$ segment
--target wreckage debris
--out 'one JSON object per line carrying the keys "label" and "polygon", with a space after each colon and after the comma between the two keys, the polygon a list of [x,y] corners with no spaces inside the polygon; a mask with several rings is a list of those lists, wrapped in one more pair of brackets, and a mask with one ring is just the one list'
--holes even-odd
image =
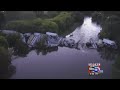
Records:
{"label": "wreckage debris", "polygon": [[97,48],[106,46],[109,47],[116,49],[117,49],[117,46],[115,42],[111,40],[104,38],[103,40],[99,39],[98,42],[95,42],[91,37],[89,41],[90,42],[85,43],[81,43],[81,42],[80,40],[76,42],[74,39],[68,38],[69,37],[73,37],[73,34],[68,35],[65,37],[59,37],[57,33],[47,32],[46,33],[46,34],[37,33],[31,34],[33,33],[24,33],[26,34],[19,33],[15,31],[9,30],[1,30],[1,32],[8,35],[11,34],[20,34],[22,41],[28,45],[30,47],[35,47],[36,43],[39,42],[45,35],[47,38],[45,44],[47,47],[56,47],[60,46],[64,47],[63,46],[71,48],[74,48],[79,50],[83,48],[87,48],[86,47],[88,48],[95,49]]}

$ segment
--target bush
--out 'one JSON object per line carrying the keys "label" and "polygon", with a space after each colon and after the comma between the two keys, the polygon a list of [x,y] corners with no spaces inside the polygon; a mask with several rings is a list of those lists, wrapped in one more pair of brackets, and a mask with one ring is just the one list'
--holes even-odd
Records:
{"label": "bush", "polygon": [[20,35],[16,34],[14,34],[10,35],[12,34],[8,35],[7,34],[6,38],[8,42],[9,47],[14,47],[16,43],[16,42],[20,40]]}
{"label": "bush", "polygon": [[35,29],[34,25],[33,25],[31,20],[18,20],[14,21],[11,21],[6,24],[5,29],[11,30],[9,29],[14,30],[22,33],[29,32],[33,32]]}
{"label": "bush", "polygon": [[[120,27],[120,18],[114,15],[107,17],[106,20],[105,19],[103,26],[102,24],[103,32],[107,33],[108,37],[114,39],[115,39],[115,37],[119,36],[120,30],[119,31]],[[116,37],[116,39],[117,39],[117,38]]]}
{"label": "bush", "polygon": [[7,49],[1,46],[0,47],[0,60],[4,59],[2,58],[7,58],[8,59],[9,54]]}
{"label": "bush", "polygon": [[103,12],[99,12],[95,11],[97,12],[92,13],[92,21],[94,22],[98,22],[96,23],[101,25],[104,20],[105,16],[104,18],[104,13]]}
{"label": "bush", "polygon": [[36,17],[33,11],[5,11],[5,17],[6,21],[20,20],[25,20],[34,19]]}
{"label": "bush", "polygon": [[0,13],[0,29],[4,26],[5,22],[5,17],[3,12],[1,10]]}
{"label": "bush", "polygon": [[48,18],[52,18],[56,16],[61,12],[59,11],[48,11],[48,14],[46,15]]}
{"label": "bush", "polygon": [[55,22],[48,20],[44,20],[42,23],[42,28],[45,29],[45,32],[49,31],[52,32],[57,33],[58,31],[58,26]]}
{"label": "bush", "polygon": [[83,14],[82,14],[78,12],[59,12],[59,15],[56,16],[50,19],[43,19],[39,18],[31,20],[23,20],[9,21],[6,25],[4,29],[9,29],[10,31],[10,29],[23,33],[31,32],[32,33],[36,32],[43,33],[50,31],[51,32],[62,34],[67,31],[70,31],[71,27],[74,26],[75,22],[80,23],[80,26],[83,22],[84,18],[83,19]]}
{"label": "bush", "polygon": [[0,36],[0,46],[1,46],[7,49],[8,47],[8,43],[6,39],[4,38],[6,37]]}
{"label": "bush", "polygon": [[120,22],[120,18],[119,17],[115,15],[113,15],[106,17],[106,18],[105,22],[109,24],[114,24]]}
{"label": "bush", "polygon": [[84,14],[79,11],[75,11],[72,13],[72,17],[74,21],[75,22],[79,23],[81,26],[84,20]]}
{"label": "bush", "polygon": [[120,30],[120,18],[116,15],[109,15],[111,16],[107,16],[105,20],[104,18],[104,21],[102,25],[102,31],[100,33],[100,38],[108,38],[112,40],[117,41],[115,42],[119,45],[118,48],[120,45],[120,34],[119,36]]}
{"label": "bush", "polygon": [[15,71],[15,67],[12,65],[11,64],[11,59],[7,49],[3,47],[0,47],[0,79],[5,79],[9,78],[13,75]]}
{"label": "bush", "polygon": [[59,33],[61,33],[67,30],[69,30],[69,28],[72,24],[72,20],[73,20],[71,16],[71,13],[69,12],[61,12],[59,15],[51,19],[51,21],[56,22],[57,26],[58,24],[59,29]]}
{"label": "bush", "polygon": [[58,23],[59,30],[59,34],[62,34],[66,32],[71,31],[71,29],[75,30],[72,28],[76,23],[79,23],[79,26],[82,25],[84,18],[83,14],[80,12],[76,12],[78,11],[74,12],[76,11],[72,12],[62,12],[57,16],[51,19],[54,23],[55,21],[57,25]]}
{"label": "bush", "polygon": [[14,55],[16,55],[20,56],[25,57],[29,52],[28,46],[24,43],[23,44],[22,40],[18,40],[15,42],[14,51]]}
{"label": "bush", "polygon": [[120,69],[120,56],[118,55],[114,64],[114,66],[118,69]]}
{"label": "bush", "polygon": [[32,33],[37,32],[44,33],[48,31],[57,32],[58,28],[57,24],[55,22],[45,19],[47,20],[43,20],[39,18],[38,19],[30,20],[20,20],[8,22],[5,27],[5,29],[10,29],[23,33],[31,32]]}
{"label": "bush", "polygon": [[3,66],[1,63],[5,63],[9,64],[10,62],[10,56],[7,49],[1,46],[0,47],[0,69],[2,65]]}

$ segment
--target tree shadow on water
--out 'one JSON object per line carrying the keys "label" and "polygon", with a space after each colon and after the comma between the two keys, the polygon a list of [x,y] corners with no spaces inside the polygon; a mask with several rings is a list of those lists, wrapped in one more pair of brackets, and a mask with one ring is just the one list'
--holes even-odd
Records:
{"label": "tree shadow on water", "polygon": [[112,75],[112,79],[120,79],[120,51],[119,50],[111,49],[113,48],[109,48],[103,47],[105,48],[98,48],[98,50],[97,50],[99,53],[102,59],[109,61],[115,60],[114,61],[114,63],[112,65],[112,71],[111,69]]}
{"label": "tree shadow on water", "polygon": [[16,71],[16,67],[11,64],[11,59],[8,57],[3,55],[2,57],[0,54],[0,79],[9,79]]}
{"label": "tree shadow on water", "polygon": [[115,60],[118,55],[118,51],[114,49],[108,47],[104,47],[102,48],[97,48],[97,50],[99,53],[102,59],[109,61]]}
{"label": "tree shadow on water", "polygon": [[41,52],[42,55],[47,55],[49,53],[56,51],[58,51],[58,47],[50,47],[48,48],[38,49],[37,47],[36,52],[38,56]]}
{"label": "tree shadow on water", "polygon": [[115,62],[112,66],[112,78],[115,79],[120,79],[120,54],[119,54],[115,61]]}
{"label": "tree shadow on water", "polygon": [[27,45],[23,43],[21,44],[20,42],[20,44],[15,46],[14,49],[14,53],[13,53],[15,56],[26,57],[27,55],[30,51]]}

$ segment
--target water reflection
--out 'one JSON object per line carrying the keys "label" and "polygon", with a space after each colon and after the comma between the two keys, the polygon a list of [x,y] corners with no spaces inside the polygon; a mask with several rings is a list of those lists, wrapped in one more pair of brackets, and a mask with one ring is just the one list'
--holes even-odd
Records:
{"label": "water reflection", "polygon": [[118,55],[118,51],[114,49],[107,47],[103,47],[101,48],[97,48],[97,50],[99,53],[102,59],[107,60],[109,61],[114,60],[116,59]]}
{"label": "water reflection", "polygon": [[50,48],[40,49],[35,49],[35,50],[38,56],[41,52],[42,55],[47,55],[49,53],[56,51],[58,51],[58,47],[48,47]]}
{"label": "water reflection", "polygon": [[58,46],[54,47],[44,48],[32,48],[30,49],[29,47],[25,46],[21,48],[16,47],[15,46],[13,55],[15,56],[22,57],[26,57],[29,52],[33,50],[35,50],[38,56],[41,52],[42,55],[47,55],[49,53],[56,51],[58,51]]}
{"label": "water reflection", "polygon": [[112,78],[115,79],[120,79],[120,54],[119,54],[115,61],[115,62],[112,66]]}
{"label": "water reflection", "polygon": [[14,67],[11,63],[11,62],[10,58],[4,56],[0,56],[0,79],[7,79],[11,77],[16,71],[15,65]]}
{"label": "water reflection", "polygon": [[20,42],[18,46],[17,44],[14,48],[14,52],[13,55],[22,57],[26,57],[26,56],[29,52],[30,50],[26,44],[21,43]]}
{"label": "water reflection", "polygon": [[118,50],[108,47],[101,47],[103,48],[98,48],[97,51],[98,51],[100,56],[101,56],[101,58],[107,61],[113,61],[112,68],[111,70],[112,74],[111,76],[113,76],[110,78],[115,79],[120,79],[120,52]]}

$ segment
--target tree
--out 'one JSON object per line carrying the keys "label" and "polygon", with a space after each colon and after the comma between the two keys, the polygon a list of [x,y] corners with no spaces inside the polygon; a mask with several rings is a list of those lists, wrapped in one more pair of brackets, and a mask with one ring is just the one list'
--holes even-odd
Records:
{"label": "tree", "polygon": [[20,40],[20,35],[12,34],[13,35],[9,34],[11,35],[7,35],[6,39],[7,39],[9,46],[10,47],[14,47],[15,46],[17,41]]}
{"label": "tree", "polygon": [[20,11],[6,11],[5,14],[6,21],[17,20],[21,17],[19,17]]}
{"label": "tree", "polygon": [[7,49],[8,47],[8,43],[6,39],[2,36],[0,36],[0,46],[1,46]]}
{"label": "tree", "polygon": [[11,59],[7,49],[3,47],[0,46],[0,79],[7,79],[11,77],[15,72],[16,70],[15,66],[11,65]]}
{"label": "tree", "polygon": [[42,16],[44,12],[42,11],[33,11],[35,14],[37,18]]}
{"label": "tree", "polygon": [[4,12],[0,11],[0,29],[1,29],[5,22],[5,19]]}

